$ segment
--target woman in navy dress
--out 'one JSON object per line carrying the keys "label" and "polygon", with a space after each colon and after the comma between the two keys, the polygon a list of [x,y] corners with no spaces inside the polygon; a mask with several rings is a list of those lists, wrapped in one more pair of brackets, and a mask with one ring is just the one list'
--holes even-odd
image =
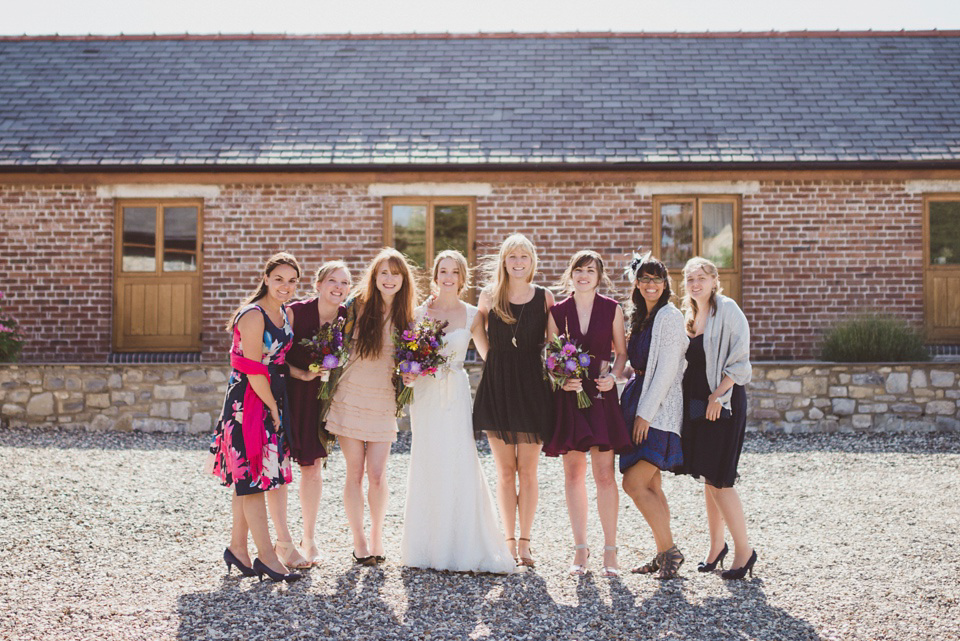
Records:
{"label": "woman in navy dress", "polygon": [[[589,379],[568,379],[562,389],[555,392],[555,425],[552,438],[543,448],[546,456],[563,456],[566,501],[574,537],[575,558],[569,574],[579,575],[585,573],[589,550],[586,541],[587,522],[586,453],[590,452],[593,474],[597,489],[597,506],[605,541],[603,567],[605,576],[619,575],[616,544],[619,497],[614,470],[614,453],[630,447],[630,438],[620,410],[614,380],[621,376],[626,362],[626,344],[623,312],[616,300],[597,294],[600,283],[613,287],[605,273],[602,258],[595,251],[583,250],[573,256],[559,284],[570,296],[553,307],[548,321],[548,335],[550,339],[562,334],[590,353]],[[582,389],[590,396],[592,405],[583,409],[578,408],[575,392]],[[601,369],[603,363],[611,360],[611,348],[615,354],[611,370]]]}
{"label": "woman in navy dress", "polygon": [[657,551],[652,561],[633,570],[639,574],[656,573],[660,579],[675,578],[684,558],[674,544],[670,523],[669,507],[661,485],[661,471],[677,469],[682,463],[681,431],[683,423],[683,402],[682,381],[688,340],[685,332],[683,314],[670,302],[671,292],[668,270],[663,263],[648,255],[634,257],[629,270],[633,282],[631,332],[628,344],[628,353],[635,373],[624,389],[621,399],[624,421],[633,428],[633,448],[620,455],[620,470],[623,475],[623,486],[651,528]]}

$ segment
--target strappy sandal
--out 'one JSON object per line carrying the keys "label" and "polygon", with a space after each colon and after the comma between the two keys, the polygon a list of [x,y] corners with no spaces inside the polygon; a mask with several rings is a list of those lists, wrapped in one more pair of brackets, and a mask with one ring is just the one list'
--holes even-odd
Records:
{"label": "strappy sandal", "polygon": [[319,551],[318,547],[314,544],[310,550],[305,549],[302,539],[298,547],[301,555],[313,565],[318,565],[323,559],[323,558]]}
{"label": "strappy sandal", "polygon": [[583,564],[572,564],[569,569],[568,573],[573,576],[583,576],[586,572],[586,562],[589,558],[590,552],[587,544],[578,544],[574,546],[574,550],[587,549],[587,558]]}
{"label": "strappy sandal", "polygon": [[[618,567],[610,566],[603,566],[603,577],[620,577],[620,570]],[[612,551],[616,554],[618,551],[618,547],[614,546],[604,545],[604,551]]]}
{"label": "strappy sandal", "polygon": [[[533,558],[528,556],[526,557],[519,555],[519,545],[518,547],[518,566],[533,568],[535,567],[535,562]],[[527,538],[520,537],[517,541],[525,541],[529,544],[531,539]]]}
{"label": "strappy sandal", "polygon": [[[289,541],[277,541],[275,544],[275,550],[280,560],[287,568],[300,569],[307,569],[312,567],[313,563],[303,558],[295,545]],[[300,557],[300,561],[296,562],[288,560],[295,555]]]}
{"label": "strappy sandal", "polygon": [[652,560],[645,564],[637,567],[631,570],[631,573],[638,574],[650,574],[657,573],[660,569],[662,562],[663,553],[656,553]]}
{"label": "strappy sandal", "polygon": [[680,552],[675,545],[663,552],[660,570],[657,578],[663,580],[677,578],[679,569],[684,561],[684,556]]}

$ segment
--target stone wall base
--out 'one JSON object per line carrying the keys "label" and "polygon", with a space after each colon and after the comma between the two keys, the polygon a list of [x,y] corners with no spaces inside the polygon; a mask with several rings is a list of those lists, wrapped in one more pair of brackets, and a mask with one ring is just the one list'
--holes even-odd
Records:
{"label": "stone wall base", "polygon": [[[840,364],[816,362],[786,362],[778,363],[755,363],[753,381],[748,385],[749,431],[794,433],[833,432],[855,432],[960,431],[960,363],[874,364]],[[222,407],[229,368],[225,365],[176,364],[90,365],[0,365],[0,426],[57,426],[101,430],[198,433],[210,433]],[[467,366],[474,389],[479,380],[480,366]]]}

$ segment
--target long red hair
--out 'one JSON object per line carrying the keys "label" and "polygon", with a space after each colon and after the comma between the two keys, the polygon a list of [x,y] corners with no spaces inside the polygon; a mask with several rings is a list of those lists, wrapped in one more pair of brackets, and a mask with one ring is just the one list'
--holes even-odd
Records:
{"label": "long red hair", "polygon": [[376,284],[377,276],[383,262],[387,261],[391,271],[402,275],[402,285],[393,300],[390,312],[390,319],[394,327],[406,329],[413,321],[417,295],[411,268],[403,255],[394,248],[383,248],[366,268],[355,290],[356,317],[355,344],[361,358],[378,356],[384,347],[383,342],[383,327],[386,304]]}

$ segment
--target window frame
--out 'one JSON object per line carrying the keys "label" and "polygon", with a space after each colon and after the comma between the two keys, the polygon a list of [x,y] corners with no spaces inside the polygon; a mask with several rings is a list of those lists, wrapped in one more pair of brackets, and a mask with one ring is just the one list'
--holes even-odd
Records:
{"label": "window frame", "polygon": [[[203,240],[204,204],[202,198],[117,198],[114,202],[114,246],[112,328],[112,352],[198,352],[202,350],[202,278],[204,266],[203,255],[204,244]],[[190,331],[191,339],[185,343],[172,345],[159,338],[154,346],[141,341],[132,341],[123,335],[123,320],[120,315],[129,313],[126,308],[121,309],[121,287],[127,283],[134,282],[150,283],[158,281],[165,277],[176,281],[195,280],[192,304],[191,327],[197,331]],[[154,207],[156,226],[155,263],[154,271],[137,272],[123,270],[123,209],[131,207]],[[163,268],[164,244],[164,209],[172,207],[195,207],[197,211],[196,234],[196,270],[190,270],[165,272]]]}
{"label": "window frame", "polygon": [[403,196],[401,197],[385,197],[383,203],[383,236],[384,246],[393,247],[393,227],[392,206],[397,205],[420,205],[425,206],[427,211],[425,253],[425,264],[423,268],[427,273],[431,268],[433,258],[436,254],[434,239],[434,206],[441,205],[468,206],[468,235],[467,258],[468,266],[473,267],[476,261],[476,197],[429,197]]}
{"label": "window frame", "polygon": [[[657,194],[652,197],[653,224],[652,229],[652,244],[653,254],[660,259],[663,253],[661,231],[662,223],[661,208],[664,204],[693,203],[693,256],[702,256],[702,208],[705,203],[729,203],[733,205],[733,267],[717,267],[720,278],[725,284],[725,293],[742,305],[742,252],[743,246],[741,218],[742,214],[742,196],[734,194]],[[681,268],[668,266],[675,274],[678,286],[682,280]],[[679,298],[679,286],[675,291]]]}

